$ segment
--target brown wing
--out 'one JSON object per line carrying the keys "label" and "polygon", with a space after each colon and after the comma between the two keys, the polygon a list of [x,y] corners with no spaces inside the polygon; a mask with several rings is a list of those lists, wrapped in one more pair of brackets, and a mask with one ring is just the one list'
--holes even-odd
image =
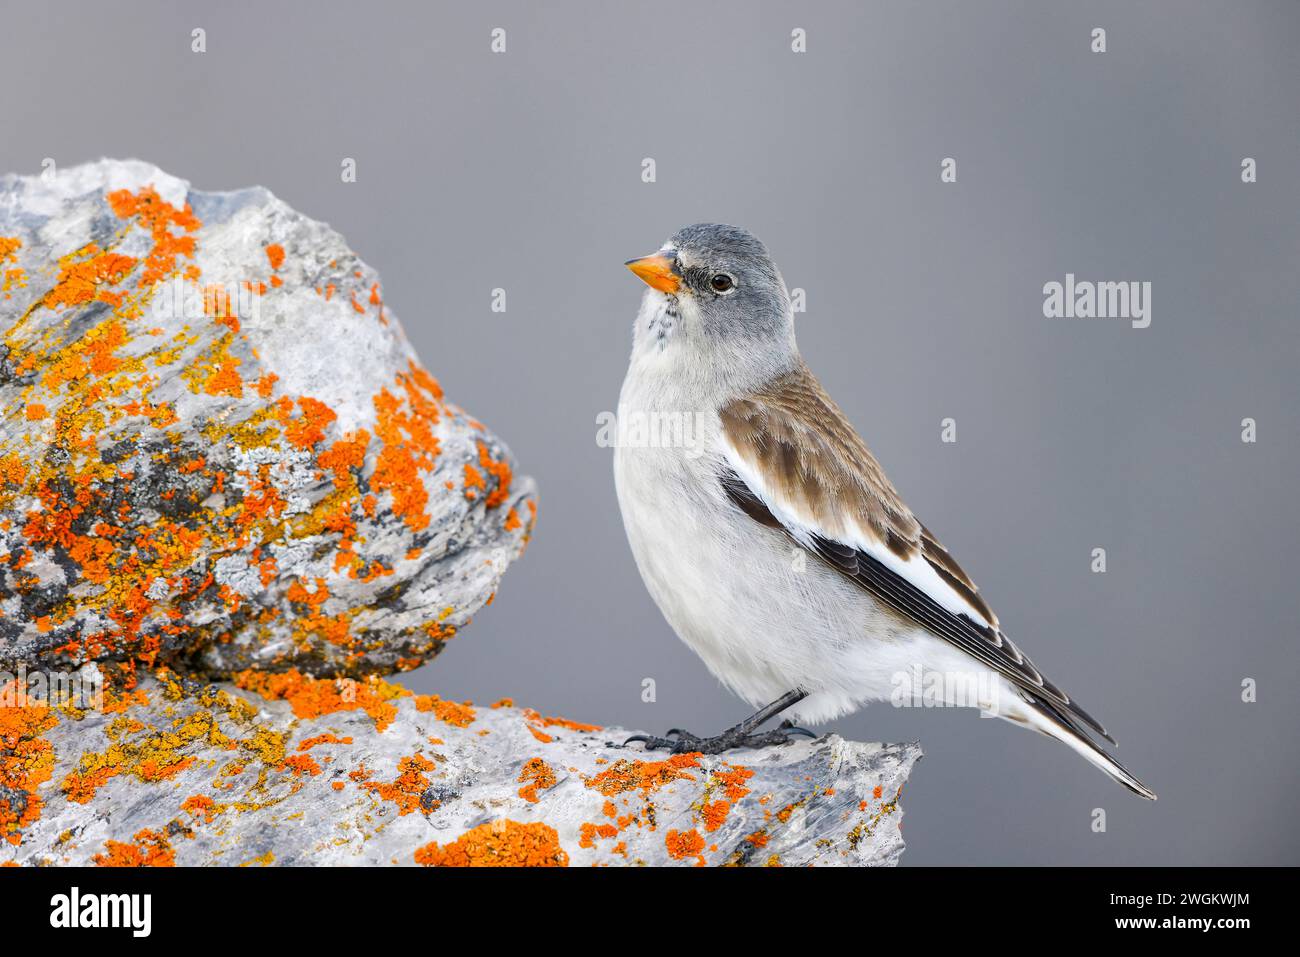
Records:
{"label": "brown wing", "polygon": [[719,477],[731,500],[752,519],[784,530],[791,538],[881,601],[993,669],[1024,690],[1053,704],[1110,740],[1104,729],[1057,687],[1047,680],[1001,630],[998,620],[970,578],[930,532],[915,518],[855,430],[808,369],[802,366],[762,390],[732,402],[720,409],[722,428],[734,455],[733,467]]}

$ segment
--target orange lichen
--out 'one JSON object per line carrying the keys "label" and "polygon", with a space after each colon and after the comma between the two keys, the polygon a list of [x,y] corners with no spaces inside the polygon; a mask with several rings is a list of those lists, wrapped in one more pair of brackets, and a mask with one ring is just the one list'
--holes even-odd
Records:
{"label": "orange lichen", "polygon": [[433,471],[441,447],[433,431],[442,414],[440,408],[441,390],[429,374],[411,362],[408,373],[398,375],[398,383],[402,388],[405,398],[399,398],[385,388],[372,399],[376,412],[376,433],[381,445],[371,482],[373,489],[390,492],[394,512],[401,517],[413,532],[426,529],[430,520],[426,510],[428,494],[421,476]]}
{"label": "orange lichen", "polygon": [[697,860],[696,866],[704,866],[706,862],[703,853],[705,846],[705,841],[698,831],[693,829],[686,831],[669,830],[665,836],[665,846],[670,859],[679,860],[695,856]]}
{"label": "orange lichen", "polygon": [[416,710],[423,712],[432,712],[436,718],[448,724],[461,728],[467,728],[476,718],[476,712],[470,700],[460,704],[444,700],[435,694],[416,696],[415,701]]}
{"label": "orange lichen", "polygon": [[481,473],[471,463],[465,463],[463,467],[464,475],[464,495],[471,500],[478,498],[478,490],[485,489],[486,483]]}
{"label": "orange lichen", "polygon": [[[418,753],[400,759],[398,766],[399,776],[393,782],[378,782],[366,781],[361,785],[382,799],[395,803],[399,809],[399,816],[404,816],[422,808],[422,796],[433,782],[424,773],[434,769],[436,764]],[[429,810],[436,809],[436,805]]]}
{"label": "orange lichen", "polygon": [[21,268],[10,268],[2,271],[3,280],[0,284],[0,290],[6,300],[11,298],[15,290],[26,288],[27,284],[25,270]]}
{"label": "orange lichen", "polygon": [[316,578],[313,592],[307,590],[302,579],[295,580],[290,586],[286,593],[286,597],[289,601],[301,603],[306,605],[315,610],[329,598],[329,592],[324,579]]}
{"label": "orange lichen", "polygon": [[539,803],[538,792],[555,786],[557,779],[555,772],[541,757],[534,757],[524,764],[517,781],[526,785],[518,790],[519,796],[532,803]]}
{"label": "orange lichen", "polygon": [[28,474],[27,466],[18,454],[10,454],[0,457],[0,486],[17,487],[23,484]]}
{"label": "orange lichen", "polygon": [[[7,703],[0,706],[0,795],[0,837],[17,844],[21,837],[21,831],[39,818],[43,801],[37,794],[37,789],[51,777],[55,762],[52,744],[41,736],[59,722],[51,708],[46,705],[11,706]],[[25,691],[16,679],[0,689],[0,699],[22,700]]]}
{"label": "orange lichen", "polygon": [[384,731],[397,716],[394,699],[411,695],[409,691],[373,676],[365,681],[346,679],[318,679],[306,676],[295,670],[279,673],[270,673],[248,670],[235,674],[233,680],[238,687],[258,693],[267,698],[288,701],[298,718],[313,718],[342,711],[362,710],[372,718],[378,731]]}
{"label": "orange lichen", "polygon": [[731,807],[731,802],[724,800],[718,800],[704,805],[701,813],[706,831],[711,832],[716,831],[725,821],[729,814]]}
{"label": "orange lichen", "polygon": [[218,805],[212,798],[206,795],[197,794],[189,797],[182,803],[181,810],[202,818],[204,823],[211,823],[218,810]]}
{"label": "orange lichen", "polygon": [[[138,261],[132,257],[116,253],[101,251],[97,245],[91,244],[60,259],[60,273],[54,287],[48,291],[42,301],[47,308],[74,307],[90,302],[98,297],[100,285],[117,285],[134,269]],[[111,305],[118,305],[110,299],[106,299]]]}
{"label": "orange lichen", "polygon": [[106,197],[115,214],[122,219],[135,219],[139,225],[150,232],[154,245],[145,260],[145,266],[137,282],[138,288],[147,289],[176,272],[177,256],[193,257],[195,250],[194,236],[173,234],[172,227],[180,227],[186,234],[196,231],[201,225],[187,202],[180,211],[168,203],[151,187],[143,187],[135,194],[122,190],[110,193]]}
{"label": "orange lichen", "polygon": [[712,776],[714,780],[723,786],[728,800],[734,803],[750,793],[750,789],[744,786],[744,783],[754,776],[754,772],[742,766],[734,765],[729,765],[727,770],[715,770]]}
{"label": "orange lichen", "polygon": [[[704,795],[697,806],[701,822],[707,832],[715,832],[724,824],[735,804],[751,792],[744,783],[755,775],[753,771],[742,766],[727,765],[725,769],[713,770],[710,775],[705,787]],[[710,799],[721,788],[723,796],[716,799]]]}
{"label": "orange lichen", "polygon": [[286,253],[282,245],[275,243],[265,246],[265,252],[268,260],[273,270],[279,270],[284,261]]}
{"label": "orange lichen", "polygon": [[292,445],[301,449],[310,449],[324,438],[325,430],[336,418],[336,414],[326,404],[308,396],[302,396],[297,401],[302,415],[297,418],[283,418],[285,439]]}
{"label": "orange lichen", "polygon": [[509,496],[512,480],[512,471],[508,463],[503,460],[493,460],[490,456],[486,444],[480,441],[478,445],[479,455],[479,465],[483,470],[496,479],[497,487],[490,493],[485,501],[485,505],[489,508],[494,508],[506,501]]}
{"label": "orange lichen", "polygon": [[586,782],[586,786],[596,790],[608,797],[639,790],[646,794],[666,784],[679,780],[695,780],[695,776],[687,773],[686,769],[699,767],[700,753],[695,752],[685,754],[673,755],[662,761],[647,762],[638,760],[620,759]]}
{"label": "orange lichen", "polygon": [[96,865],[103,867],[175,867],[175,858],[174,851],[166,834],[144,829],[134,835],[134,843],[124,843],[112,840],[105,840],[106,853],[94,854],[93,859]]}
{"label": "orange lichen", "polygon": [[290,771],[296,776],[300,776],[305,773],[311,776],[317,776],[322,773],[321,766],[309,755],[303,754],[286,757],[280,766],[284,769]]}
{"label": "orange lichen", "polygon": [[514,531],[521,527],[522,523],[519,517],[517,510],[512,506],[507,512],[507,516],[503,523],[503,527],[505,531]]}
{"label": "orange lichen", "polygon": [[84,804],[89,802],[108,779],[115,776],[120,772],[120,768],[108,764],[83,773],[75,771],[69,774],[61,784],[61,788],[69,802]]}
{"label": "orange lichen", "polygon": [[186,756],[178,760],[170,761],[160,761],[147,758],[140,761],[135,770],[141,780],[150,783],[168,779],[187,769],[193,764],[195,759],[191,756]]}
{"label": "orange lichen", "polygon": [[211,284],[203,287],[203,305],[204,313],[233,332],[239,332],[241,326],[229,294],[225,288],[218,284]]}
{"label": "orange lichen", "polygon": [[415,850],[414,857],[416,863],[426,866],[478,867],[488,866],[567,867],[570,859],[559,843],[558,834],[554,828],[539,822],[522,823],[503,819],[479,825],[445,846],[433,842]]}
{"label": "orange lichen", "polygon": [[596,824],[588,822],[581,825],[580,832],[579,846],[585,848],[593,848],[597,839],[611,839],[617,837],[620,829],[612,825],[606,824]]}
{"label": "orange lichen", "polygon": [[333,472],[335,487],[342,491],[349,489],[350,469],[359,469],[363,466],[370,437],[368,432],[363,429],[347,435],[333,443],[329,449],[320,453],[317,457],[317,462],[320,467]]}
{"label": "orange lichen", "polygon": [[561,727],[569,730],[587,732],[602,730],[599,726],[577,722],[559,717],[541,715],[535,709],[524,709],[524,717],[530,732],[538,740],[544,743],[550,743],[553,739],[551,735],[545,733],[542,729],[549,727]]}
{"label": "orange lichen", "polygon": [[305,739],[298,744],[297,751],[306,752],[317,746],[324,744],[331,744],[350,745],[354,742],[351,736],[341,738],[329,733],[324,733]]}

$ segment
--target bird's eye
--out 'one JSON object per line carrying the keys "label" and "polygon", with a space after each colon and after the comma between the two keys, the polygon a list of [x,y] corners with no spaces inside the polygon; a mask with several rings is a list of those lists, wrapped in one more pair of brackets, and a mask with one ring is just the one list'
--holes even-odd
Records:
{"label": "bird's eye", "polygon": [[710,285],[713,290],[720,293],[726,293],[734,288],[734,281],[731,276],[724,273],[713,274],[710,280]]}

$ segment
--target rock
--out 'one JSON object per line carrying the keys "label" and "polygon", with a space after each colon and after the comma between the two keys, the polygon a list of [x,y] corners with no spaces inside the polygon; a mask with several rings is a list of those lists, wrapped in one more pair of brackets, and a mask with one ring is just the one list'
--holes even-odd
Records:
{"label": "rock", "polygon": [[164,672],[88,711],[38,704],[0,709],[0,777],[9,787],[0,799],[0,861],[25,864],[249,864],[806,865],[896,865],[903,848],[899,794],[921,750],[915,745],[854,744],[833,736],[770,749],[675,757],[617,746],[630,732],[547,717],[503,703],[481,708],[408,692],[379,678],[334,680],[248,671],[229,684],[204,685]]}
{"label": "rock", "polygon": [[42,178],[0,178],[0,864],[814,865],[895,864],[902,852],[899,795],[920,748],[848,743],[835,736],[758,751],[670,756],[617,746],[630,732],[551,718],[502,702],[487,708],[412,693],[379,677],[429,660],[489,597],[532,531],[535,492],[498,438],[445,400],[384,304],[378,279],[329,229],[298,214],[261,189],[205,194],[147,164],[103,161]]}
{"label": "rock", "polygon": [[429,660],[491,595],[508,564],[521,552],[535,515],[533,484],[514,475],[514,461],[501,441],[445,399],[438,384],[422,367],[383,297],[378,277],[329,227],[304,217],[261,188],[206,194],[144,162],[101,161],[43,177],[0,177],[0,665],[75,666],[92,659],[143,659],[225,676],[247,667],[300,669],[316,675],[387,673]]}

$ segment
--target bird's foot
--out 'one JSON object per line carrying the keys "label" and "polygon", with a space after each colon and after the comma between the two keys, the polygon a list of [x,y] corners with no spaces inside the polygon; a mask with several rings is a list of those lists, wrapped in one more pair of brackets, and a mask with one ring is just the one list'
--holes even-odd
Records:
{"label": "bird's foot", "polygon": [[759,748],[793,743],[793,735],[805,735],[811,738],[817,737],[812,731],[786,723],[775,730],[764,732],[754,732],[738,725],[712,737],[701,738],[682,729],[671,729],[665,736],[645,735],[634,735],[623,741],[623,747],[635,742],[642,742],[646,751],[665,750],[674,754],[693,753],[718,754],[737,748]]}
{"label": "bird's foot", "polygon": [[815,740],[818,736],[815,732],[803,727],[795,725],[793,721],[787,719],[778,726],[778,730],[783,731],[790,735],[802,735]]}

